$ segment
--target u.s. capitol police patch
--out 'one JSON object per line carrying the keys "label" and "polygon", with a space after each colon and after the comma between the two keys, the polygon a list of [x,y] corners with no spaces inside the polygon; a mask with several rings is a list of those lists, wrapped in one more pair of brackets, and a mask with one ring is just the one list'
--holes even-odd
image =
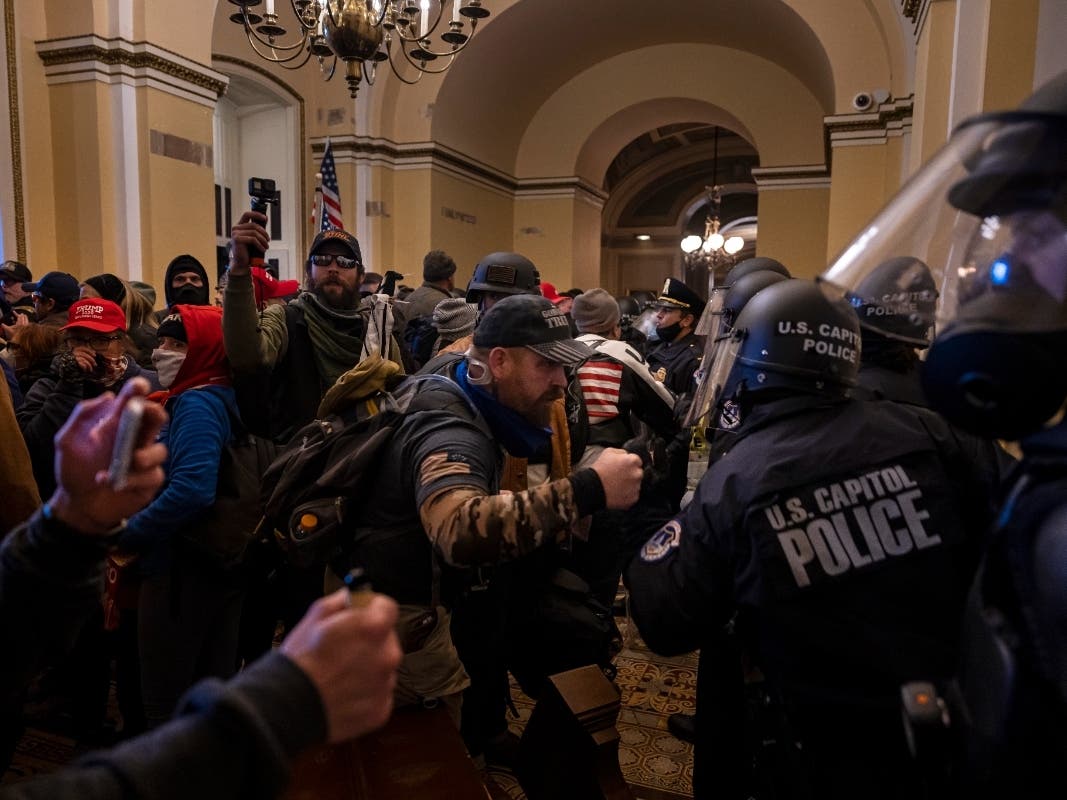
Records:
{"label": "u.s. capitol police patch", "polygon": [[654,563],[660,561],[679,545],[681,536],[681,526],[679,521],[671,520],[649,538],[640,551],[640,559],[647,563]]}
{"label": "u.s. capitol police patch", "polygon": [[740,426],[741,422],[741,409],[739,404],[732,400],[728,400],[723,403],[720,418],[720,426],[726,430],[733,430]]}

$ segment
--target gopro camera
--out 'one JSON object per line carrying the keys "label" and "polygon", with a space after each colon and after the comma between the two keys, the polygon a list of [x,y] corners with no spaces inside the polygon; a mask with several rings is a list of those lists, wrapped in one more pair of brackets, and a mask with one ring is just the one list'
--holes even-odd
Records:
{"label": "gopro camera", "polygon": [[253,177],[249,179],[248,190],[251,200],[251,210],[260,213],[266,214],[269,205],[278,205],[280,197],[273,179]]}

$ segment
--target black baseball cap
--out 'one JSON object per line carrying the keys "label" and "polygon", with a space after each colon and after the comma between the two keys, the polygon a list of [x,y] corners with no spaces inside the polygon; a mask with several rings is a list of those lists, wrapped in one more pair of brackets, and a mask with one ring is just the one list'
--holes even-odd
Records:
{"label": "black baseball cap", "polygon": [[359,268],[362,272],[363,266],[362,257],[358,241],[354,235],[342,229],[332,229],[321,231],[315,238],[308,253],[312,255],[316,253],[322,244],[328,241],[334,241],[339,242],[346,247],[359,264]]}
{"label": "black baseball cap", "polygon": [[13,278],[21,283],[32,282],[32,274],[26,265],[20,262],[12,260],[5,260],[0,266],[0,277],[9,278]]}
{"label": "black baseball cap", "polygon": [[52,271],[45,274],[40,280],[23,284],[22,289],[26,292],[35,292],[44,297],[55,301],[59,310],[66,310],[72,304],[79,299],[80,291],[80,285],[76,278],[66,272]]}
{"label": "black baseball cap", "polygon": [[572,338],[569,320],[553,303],[543,297],[531,295],[511,295],[498,301],[484,315],[474,332],[473,344],[478,347],[525,347],[536,352],[550,361],[569,366],[580,364],[592,356],[595,352],[586,345]]}

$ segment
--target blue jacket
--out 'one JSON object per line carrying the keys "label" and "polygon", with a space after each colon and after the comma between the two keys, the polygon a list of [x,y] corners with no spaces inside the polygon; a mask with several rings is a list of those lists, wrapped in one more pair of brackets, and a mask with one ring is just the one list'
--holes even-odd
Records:
{"label": "blue jacket", "polygon": [[208,386],[185,391],[166,404],[171,420],[161,433],[159,440],[168,446],[168,459],[165,465],[166,481],[161,492],[150,505],[129,520],[119,542],[122,547],[141,556],[139,563],[142,574],[158,574],[170,568],[174,538],[185,526],[193,524],[214,503],[222,450],[233,438],[233,420],[237,415],[233,388],[223,386]]}

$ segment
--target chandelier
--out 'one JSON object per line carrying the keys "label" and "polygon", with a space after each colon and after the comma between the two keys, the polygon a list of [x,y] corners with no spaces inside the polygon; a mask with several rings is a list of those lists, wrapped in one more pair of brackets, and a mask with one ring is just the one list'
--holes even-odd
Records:
{"label": "chandelier", "polygon": [[712,185],[704,187],[707,193],[707,213],[703,238],[694,234],[683,238],[680,245],[683,251],[686,265],[690,270],[706,269],[709,277],[713,277],[716,271],[728,265],[732,265],[736,254],[744,247],[744,239],[739,236],[724,237],[719,231],[720,225],[719,215],[721,204],[721,187],[717,183],[717,173],[719,126],[714,127],[712,175]]}
{"label": "chandelier", "polygon": [[703,237],[693,234],[682,238],[681,245],[687,267],[694,268],[701,266],[707,267],[711,272],[733,263],[734,257],[744,246],[744,239],[739,236],[724,237],[719,231],[720,226],[719,213],[721,202],[721,187],[716,185],[707,187],[708,195],[708,214],[705,220],[705,231]]}
{"label": "chandelier", "polygon": [[[242,26],[252,48],[261,58],[289,69],[300,69],[314,56],[325,79],[330,80],[336,71],[338,59],[346,63],[346,79],[351,97],[355,99],[361,80],[373,85],[377,63],[388,61],[397,78],[407,84],[416,83],[426,73],[435,74],[444,72],[472,38],[479,20],[490,16],[480,0],[277,0],[290,6],[295,25],[290,22],[294,37],[283,43],[291,30],[282,25],[273,0],[228,0],[241,9],[230,16],[230,20]],[[451,4],[451,14],[445,14],[445,8]]]}

